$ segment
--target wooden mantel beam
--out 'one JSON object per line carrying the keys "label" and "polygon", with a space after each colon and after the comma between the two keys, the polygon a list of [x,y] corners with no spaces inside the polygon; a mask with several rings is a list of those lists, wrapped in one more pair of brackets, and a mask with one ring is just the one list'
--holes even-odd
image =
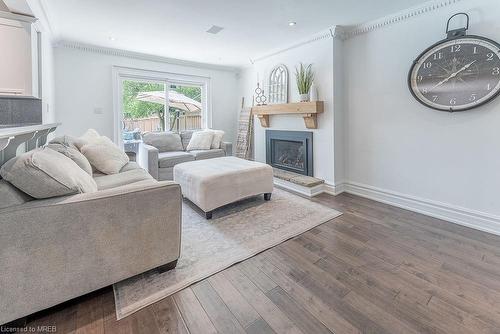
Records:
{"label": "wooden mantel beam", "polygon": [[317,129],[317,114],[324,112],[324,101],[315,101],[313,102],[305,102],[282,104],[277,104],[252,107],[252,114],[257,116],[260,121],[262,127],[270,127],[269,115],[275,115],[294,114],[303,117],[306,128],[311,129]]}

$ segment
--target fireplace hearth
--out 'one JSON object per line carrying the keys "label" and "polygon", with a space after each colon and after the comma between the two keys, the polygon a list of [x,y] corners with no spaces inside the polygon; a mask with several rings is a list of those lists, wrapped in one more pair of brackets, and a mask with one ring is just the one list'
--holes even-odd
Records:
{"label": "fireplace hearth", "polygon": [[302,175],[313,176],[313,132],[291,131],[266,130],[266,162],[276,168],[297,173]]}

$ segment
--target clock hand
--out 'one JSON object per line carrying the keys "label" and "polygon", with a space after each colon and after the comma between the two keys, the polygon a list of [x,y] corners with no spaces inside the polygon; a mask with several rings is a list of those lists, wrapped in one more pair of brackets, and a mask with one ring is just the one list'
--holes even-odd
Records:
{"label": "clock hand", "polygon": [[447,82],[458,75],[460,73],[466,70],[476,62],[478,60],[474,60],[474,61],[466,65],[456,72],[452,73],[450,76],[445,79],[441,81],[433,87],[430,89],[433,90],[438,87]]}

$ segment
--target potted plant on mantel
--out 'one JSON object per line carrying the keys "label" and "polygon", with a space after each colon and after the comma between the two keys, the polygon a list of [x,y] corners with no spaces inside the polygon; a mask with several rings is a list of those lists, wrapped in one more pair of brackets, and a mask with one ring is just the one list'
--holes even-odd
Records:
{"label": "potted plant on mantel", "polygon": [[300,66],[296,68],[296,78],[297,86],[300,96],[300,102],[308,102],[310,99],[310,92],[314,79],[314,74],[312,70],[312,64],[307,65],[307,66],[300,62]]}

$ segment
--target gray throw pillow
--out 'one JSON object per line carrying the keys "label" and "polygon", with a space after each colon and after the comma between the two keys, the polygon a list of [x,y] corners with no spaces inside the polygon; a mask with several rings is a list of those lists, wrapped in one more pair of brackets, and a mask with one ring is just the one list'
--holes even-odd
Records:
{"label": "gray throw pillow", "polygon": [[33,150],[11,159],[4,164],[0,170],[0,175],[17,188],[31,196],[38,199],[69,195],[79,193],[87,193],[97,191],[97,185],[91,176],[83,170],[73,161],[64,155],[49,148],[45,147],[40,149]]}
{"label": "gray throw pillow", "polygon": [[71,136],[65,135],[54,138],[48,143],[51,144],[58,144],[73,148],[79,150],[85,143],[86,145],[86,141],[82,140],[82,139]]}
{"label": "gray throw pillow", "polygon": [[86,157],[76,148],[57,143],[51,143],[46,146],[64,155],[72,160],[81,168],[91,176],[93,172],[92,167],[90,163]]}
{"label": "gray throw pillow", "polygon": [[180,135],[176,133],[170,132],[150,132],[143,135],[143,142],[148,145],[155,147],[161,152],[184,151]]}

